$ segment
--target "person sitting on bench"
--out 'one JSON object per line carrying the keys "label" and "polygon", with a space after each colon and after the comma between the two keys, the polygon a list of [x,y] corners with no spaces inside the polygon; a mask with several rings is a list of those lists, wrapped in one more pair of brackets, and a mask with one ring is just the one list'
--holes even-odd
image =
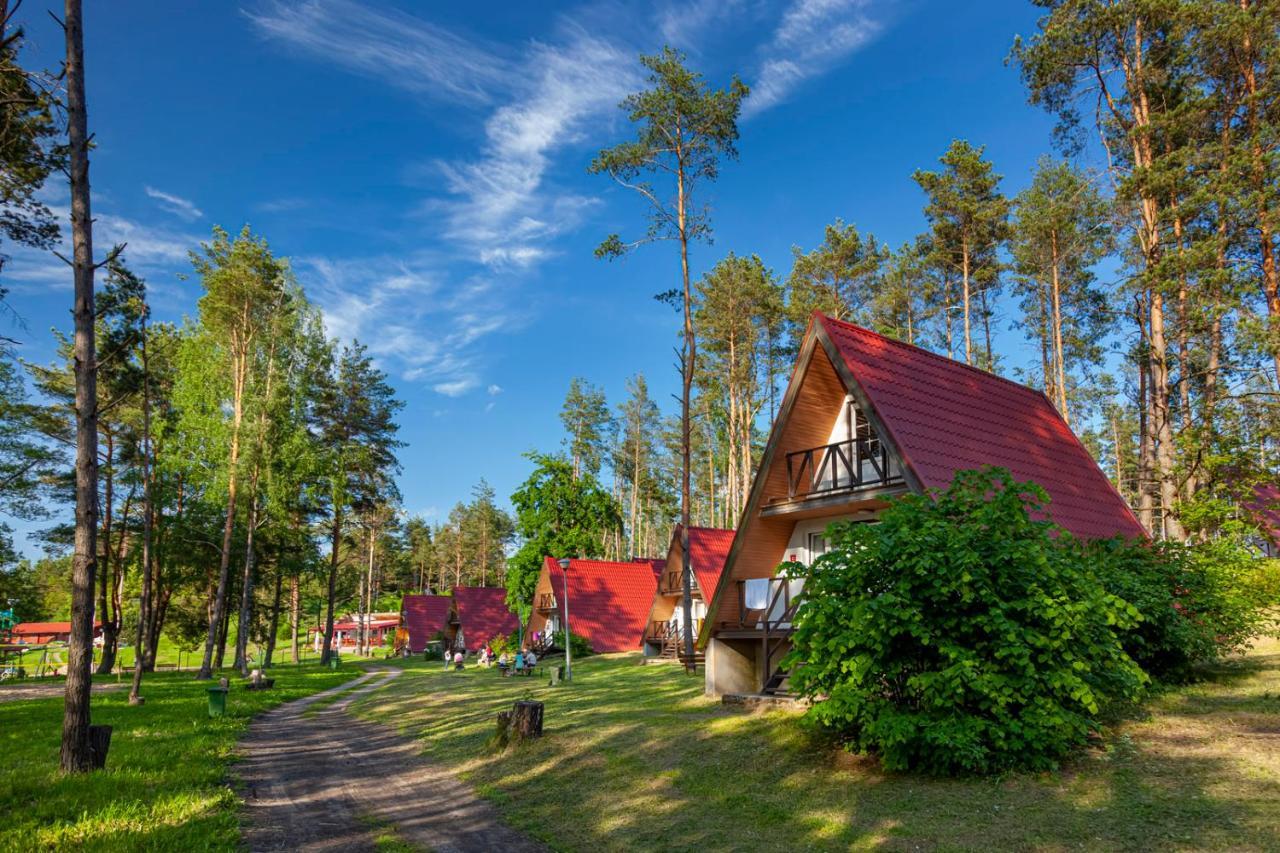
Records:
{"label": "person sitting on bench", "polygon": [[499,657],[498,660],[497,665],[500,672],[503,676],[510,675],[511,661],[509,653],[504,651]]}
{"label": "person sitting on bench", "polygon": [[525,667],[525,657],[523,651],[521,651],[516,653],[514,671],[516,675],[523,675]]}
{"label": "person sitting on bench", "polygon": [[527,675],[533,675],[537,662],[537,658],[535,652],[531,649],[525,653],[525,667]]}

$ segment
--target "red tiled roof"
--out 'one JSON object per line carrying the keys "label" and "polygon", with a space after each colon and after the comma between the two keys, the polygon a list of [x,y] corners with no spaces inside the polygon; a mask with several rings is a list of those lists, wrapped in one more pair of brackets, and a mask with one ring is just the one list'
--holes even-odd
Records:
{"label": "red tiled roof", "polygon": [[[373,619],[368,624],[371,629],[391,627],[399,624],[399,619]],[[348,621],[335,622],[334,631],[352,631],[356,630],[360,627],[360,623],[350,620]]]}
{"label": "red tiled roof", "polygon": [[[71,629],[71,624],[68,620],[60,622],[26,622],[18,623],[11,631],[16,635],[36,635],[69,633]],[[95,622],[93,627],[95,632],[101,628],[101,622]]]}
{"label": "red tiled roof", "polygon": [[448,596],[432,595],[404,595],[402,605],[402,623],[409,633],[408,645],[411,652],[420,652],[425,650],[427,643],[446,627],[452,599]]}
{"label": "red tiled roof", "polygon": [[1047,511],[1054,522],[1081,538],[1104,538],[1119,534],[1144,538],[1146,534],[1136,517],[1044,394],[1020,384],[850,324],[815,314],[888,432],[891,443],[901,451],[904,463],[925,488],[942,489],[949,485],[956,471],[991,465],[1009,469],[1018,480],[1031,480],[1043,487],[1052,499]]}
{"label": "red tiled roof", "polygon": [[1280,488],[1275,485],[1267,485],[1261,484],[1254,487],[1252,499],[1242,504],[1249,511],[1260,528],[1262,533],[1280,546]]}
{"label": "red tiled roof", "polygon": [[[568,599],[570,630],[586,638],[595,652],[602,653],[634,650],[639,646],[657,586],[660,561],[613,562],[575,559],[570,561]],[[564,597],[564,575],[555,559],[547,556],[545,563],[556,599],[563,607]]]}
{"label": "red tiled roof", "polygon": [[454,602],[460,627],[466,642],[470,648],[478,648],[499,635],[506,636],[517,630],[520,624],[518,616],[510,611],[505,602],[506,590],[502,588],[474,587],[454,587],[453,592]]}
{"label": "red tiled roof", "polygon": [[691,566],[703,595],[709,599],[715,592],[735,534],[735,530],[689,526],[689,546]]}

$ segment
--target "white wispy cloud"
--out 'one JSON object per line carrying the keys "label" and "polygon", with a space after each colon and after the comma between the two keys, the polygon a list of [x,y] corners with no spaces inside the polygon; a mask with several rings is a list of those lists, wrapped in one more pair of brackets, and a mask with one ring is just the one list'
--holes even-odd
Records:
{"label": "white wispy cloud", "polygon": [[551,37],[506,52],[410,15],[376,10],[345,0],[310,0],[289,4],[275,0],[245,13],[262,35],[310,57],[412,92],[455,100],[485,109],[481,143],[474,154],[430,162],[431,196],[420,205],[440,230],[430,240],[449,256],[425,271],[421,264],[363,259],[309,259],[302,262],[321,283],[321,302],[330,334],[343,338],[360,337],[377,357],[408,381],[420,381],[443,396],[457,397],[484,388],[480,341],[499,330],[528,320],[528,299],[517,296],[534,270],[556,254],[555,239],[578,226],[597,200],[548,181],[549,172],[565,151],[581,151],[624,95],[638,84],[636,49],[563,18],[556,21]]}
{"label": "white wispy cloud", "polygon": [[513,81],[514,87],[507,102],[492,112],[485,122],[485,143],[478,158],[438,163],[450,198],[433,200],[428,206],[446,217],[446,235],[472,251],[475,260],[489,265],[527,267],[550,256],[546,242],[579,224],[583,212],[594,204],[594,199],[546,185],[546,175],[556,153],[584,143],[590,121],[616,109],[617,103],[637,82],[633,51],[568,24],[557,44],[534,44]]}
{"label": "white wispy cloud", "polygon": [[[116,245],[126,245],[122,258],[136,272],[150,278],[149,283],[153,291],[165,297],[165,288],[173,289],[170,273],[189,268],[189,252],[199,244],[200,236],[114,214],[95,211],[93,236],[97,256],[101,258]],[[4,281],[17,293],[36,293],[47,290],[70,290],[72,286],[71,268],[52,252],[12,245],[10,261],[4,266]],[[69,209],[64,200],[49,202],[50,209],[63,226],[61,240],[53,249],[65,257],[71,257]]]}
{"label": "white wispy cloud", "polygon": [[654,15],[663,43],[687,50],[697,50],[707,30],[742,14],[745,4],[744,0],[679,0],[657,7]]}
{"label": "white wispy cloud", "polygon": [[487,393],[491,396],[495,396],[500,394],[503,392],[503,388],[496,384],[490,384],[487,389]]}
{"label": "white wispy cloud", "polygon": [[191,201],[171,193],[160,190],[150,186],[145,186],[144,191],[147,196],[157,201],[162,209],[185,220],[192,221],[203,217],[203,212]]}
{"label": "white wispy cloud", "polygon": [[470,104],[488,102],[494,91],[505,90],[510,68],[494,47],[482,47],[438,25],[398,11],[373,9],[370,5],[343,0],[307,0],[303,2],[274,1],[243,11],[260,34],[327,64],[334,64],[418,95]]}
{"label": "white wispy cloud", "polygon": [[304,286],[322,310],[327,334],[342,341],[361,340],[383,368],[407,381],[422,382],[437,393],[455,398],[483,386],[482,373],[486,363],[478,342],[500,329],[518,328],[523,322],[522,312],[504,310],[492,297],[490,281],[474,279],[456,285],[447,271],[436,267],[434,259],[385,257],[336,259],[317,257],[295,258],[293,266]]}
{"label": "white wispy cloud", "polygon": [[874,16],[871,0],[793,0],[783,14],[771,39],[762,50],[760,66],[752,87],[752,93],[743,106],[744,119],[759,114],[783,101],[804,81],[825,73],[877,36],[882,31],[882,23]]}

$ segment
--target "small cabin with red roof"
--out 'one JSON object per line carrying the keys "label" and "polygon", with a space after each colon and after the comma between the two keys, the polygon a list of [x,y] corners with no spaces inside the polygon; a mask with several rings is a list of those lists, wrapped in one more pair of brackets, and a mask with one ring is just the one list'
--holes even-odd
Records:
{"label": "small cabin with red roof", "polygon": [[585,638],[595,653],[634,651],[639,647],[657,587],[657,576],[666,562],[646,559],[623,562],[571,559],[567,571],[562,570],[555,558],[547,557],[539,575],[527,631],[528,635],[547,635],[561,630],[564,623],[564,608],[567,601],[570,632]]}
{"label": "small cabin with red roof", "polygon": [[1260,552],[1267,557],[1280,557],[1280,487],[1270,484],[1259,484],[1254,487],[1249,499],[1242,504],[1248,518],[1256,524],[1260,533],[1258,543]]}
{"label": "small cabin with red roof", "polygon": [[506,590],[502,588],[458,586],[453,588],[445,640],[450,648],[476,652],[496,637],[506,636],[518,630],[520,625],[518,616],[510,611],[506,603]]}
{"label": "small cabin with red roof", "polygon": [[1052,498],[1047,511],[1054,522],[1081,538],[1147,535],[1133,513],[1044,393],[951,359],[815,312],[809,325],[697,642],[706,655],[706,693],[785,693],[786,674],[778,665],[790,648],[791,623],[801,599],[803,581],[774,577],[777,566],[785,561],[808,563],[827,550],[824,529],[834,521],[872,523],[894,496],[948,487],[956,471],[991,466],[1008,468],[1017,479],[1038,482]]}
{"label": "small cabin with red roof", "polygon": [[[643,651],[646,656],[674,660],[683,655],[683,554],[681,528],[678,524],[674,530],[666,559],[661,562],[662,568],[643,636]],[[688,535],[691,570],[691,620],[695,639],[706,616],[707,601],[716,589],[735,532],[730,529],[690,526]]]}
{"label": "small cabin with red roof", "polygon": [[[22,622],[14,626],[11,632],[11,642],[15,644],[30,645],[40,645],[50,643],[68,643],[72,625],[68,620],[59,622]],[[100,622],[95,622],[93,628],[93,638],[96,643],[101,639],[102,626]]]}
{"label": "small cabin with red roof", "polygon": [[412,594],[403,596],[399,622],[401,629],[407,633],[407,647],[411,653],[421,653],[426,649],[429,642],[442,638],[447,630],[452,603],[452,597],[443,595]]}

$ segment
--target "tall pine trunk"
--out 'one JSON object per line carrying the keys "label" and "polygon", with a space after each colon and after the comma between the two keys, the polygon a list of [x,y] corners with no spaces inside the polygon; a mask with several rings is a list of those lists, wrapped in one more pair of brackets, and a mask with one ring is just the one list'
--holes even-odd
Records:
{"label": "tall pine trunk", "polygon": [[291,661],[296,664],[300,662],[300,650],[299,631],[301,619],[301,609],[299,579],[297,575],[292,575],[290,579],[290,617],[291,639]]}
{"label": "tall pine trunk", "polygon": [[249,510],[247,524],[244,561],[241,586],[241,597],[237,622],[237,633],[233,666],[240,672],[242,677],[248,677],[248,659],[247,648],[251,631],[255,574],[255,536],[259,516],[258,495],[258,472],[256,463],[251,477]]}
{"label": "tall pine trunk", "polygon": [[83,58],[83,33],[80,0],[65,0],[66,79],[74,282],[74,356],[76,425],[75,522],[71,617],[59,766],[65,772],[86,772],[92,767],[89,740],[91,668],[93,641],[93,597],[97,557],[97,411],[94,275],[89,175],[89,143]]}
{"label": "tall pine trunk", "polygon": [[130,704],[142,704],[143,699],[140,693],[143,673],[146,665],[146,653],[150,646],[149,625],[149,609],[151,605],[152,569],[152,540],[153,506],[150,379],[147,345],[147,319],[145,306],[142,320],[141,353],[143,380],[143,428],[141,457],[143,494],[143,511],[141,567],[141,582],[138,627],[135,648],[134,670],[129,699]]}
{"label": "tall pine trunk", "polygon": [[684,344],[683,348],[681,414],[681,512],[682,610],[686,664],[692,672],[694,657],[694,639],[692,629],[692,576],[689,540],[691,488],[691,391],[696,362],[696,344],[693,325],[688,250],[688,237],[686,215],[685,176],[681,159],[677,177],[677,210],[681,257],[683,296]]}
{"label": "tall pine trunk", "polygon": [[331,550],[330,563],[327,584],[327,603],[325,625],[321,659],[321,664],[327,664],[333,652],[332,648],[336,589],[336,585],[339,562],[339,549],[341,537],[342,512],[339,498],[335,496],[335,505],[331,525]]}
{"label": "tall pine trunk", "polygon": [[103,640],[101,656],[96,671],[100,675],[109,674],[114,664],[117,645],[117,629],[116,616],[112,614],[110,593],[114,580],[111,568],[112,534],[114,523],[114,435],[109,429],[105,434],[106,444],[105,463],[98,471],[103,486],[102,521],[101,541],[102,551],[98,566],[99,585],[96,619],[101,625]]}
{"label": "tall pine trunk", "polygon": [[211,680],[215,646],[219,646],[218,665],[220,669],[222,656],[222,645],[218,639],[218,629],[226,609],[232,539],[236,509],[240,442],[239,430],[242,416],[242,403],[243,379],[240,375],[242,368],[238,362],[235,366],[236,371],[231,442],[229,452],[226,515],[223,531],[219,570],[202,664],[197,676],[198,680]]}

